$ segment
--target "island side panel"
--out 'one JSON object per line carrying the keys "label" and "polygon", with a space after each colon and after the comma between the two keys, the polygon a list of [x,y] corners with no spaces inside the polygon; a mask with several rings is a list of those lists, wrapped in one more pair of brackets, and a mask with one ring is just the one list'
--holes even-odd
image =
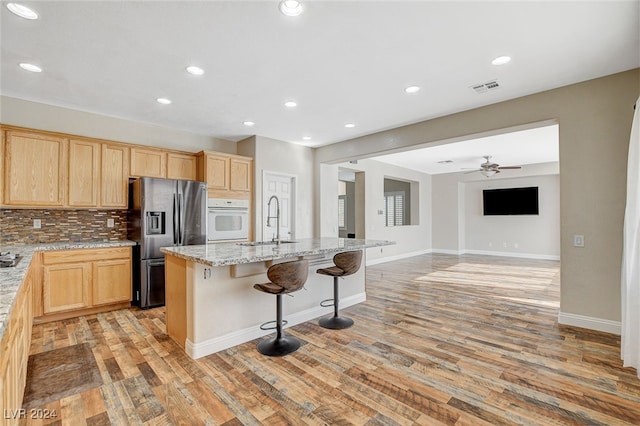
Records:
{"label": "island side panel", "polygon": [[172,255],[165,254],[165,302],[166,324],[167,334],[184,349],[187,335],[187,261]]}
{"label": "island side panel", "polygon": [[[193,269],[189,268],[187,272],[187,299],[191,301],[189,316],[190,325],[185,349],[191,357],[198,358],[257,338],[274,332],[260,330],[259,325],[264,322],[274,320],[275,314],[276,297],[253,289],[253,284],[269,282],[264,272],[248,276],[232,276],[230,266],[220,266],[212,267],[197,263],[187,262]],[[290,326],[333,313],[332,307],[319,307],[320,300],[333,298],[333,278],[315,273],[317,269],[333,265],[331,256],[321,261],[315,261],[310,265],[309,276],[304,289],[283,298],[283,317],[289,321]],[[340,279],[340,289],[341,309],[366,300],[365,289],[365,270],[364,264],[356,274]],[[266,266],[254,269],[266,271]]]}

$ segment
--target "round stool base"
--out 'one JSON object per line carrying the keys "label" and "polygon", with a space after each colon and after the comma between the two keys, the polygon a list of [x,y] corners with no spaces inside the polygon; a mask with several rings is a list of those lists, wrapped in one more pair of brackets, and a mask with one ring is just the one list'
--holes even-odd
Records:
{"label": "round stool base", "polygon": [[284,336],[279,339],[275,338],[262,341],[257,345],[257,349],[261,354],[269,356],[283,356],[295,352],[300,346],[300,341],[294,337],[290,336]]}
{"label": "round stool base", "polygon": [[355,323],[352,319],[344,317],[339,317],[333,316],[335,317],[324,318],[319,320],[319,325],[324,328],[331,329],[345,329],[350,327]]}

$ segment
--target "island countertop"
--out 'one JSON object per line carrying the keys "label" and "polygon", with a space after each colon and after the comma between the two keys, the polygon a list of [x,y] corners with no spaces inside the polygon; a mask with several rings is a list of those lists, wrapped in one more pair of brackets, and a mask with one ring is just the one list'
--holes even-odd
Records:
{"label": "island countertop", "polygon": [[223,266],[257,262],[277,259],[294,258],[302,256],[322,255],[332,253],[370,248],[395,244],[395,241],[381,240],[373,240],[342,238],[313,238],[297,239],[292,242],[285,242],[278,245],[269,242],[265,243],[225,243],[161,248],[162,253],[210,266]]}

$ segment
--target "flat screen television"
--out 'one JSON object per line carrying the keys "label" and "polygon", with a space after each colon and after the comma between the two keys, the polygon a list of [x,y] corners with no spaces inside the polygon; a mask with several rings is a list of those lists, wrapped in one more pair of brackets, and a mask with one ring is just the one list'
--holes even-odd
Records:
{"label": "flat screen television", "polygon": [[521,187],[519,188],[487,189],[483,190],[483,215],[487,216],[492,215],[539,215],[538,192],[538,187]]}

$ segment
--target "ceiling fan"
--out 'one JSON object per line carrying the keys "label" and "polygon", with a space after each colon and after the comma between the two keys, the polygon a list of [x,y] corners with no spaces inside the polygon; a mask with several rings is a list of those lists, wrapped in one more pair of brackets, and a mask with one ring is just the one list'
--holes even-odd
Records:
{"label": "ceiling fan", "polygon": [[480,168],[464,173],[471,173],[479,171],[483,175],[486,177],[490,177],[498,173],[502,170],[513,169],[521,169],[521,166],[500,166],[499,164],[490,162],[491,156],[482,156],[486,161],[480,164]]}

